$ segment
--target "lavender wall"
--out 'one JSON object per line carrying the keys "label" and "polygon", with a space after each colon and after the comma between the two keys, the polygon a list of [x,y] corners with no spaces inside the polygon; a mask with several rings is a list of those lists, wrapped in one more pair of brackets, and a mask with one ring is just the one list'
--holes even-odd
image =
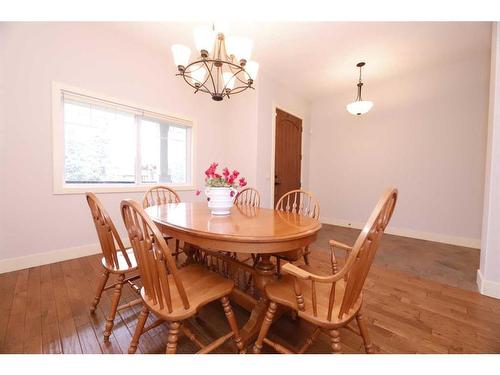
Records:
{"label": "lavender wall", "polygon": [[[198,124],[197,145],[195,159],[197,176],[201,176],[207,162],[214,160],[225,161],[224,139],[220,135],[226,125],[224,104],[218,105],[202,95],[195,95],[176,77],[168,46],[163,55],[140,44],[136,44],[114,29],[98,23],[5,23],[0,26],[0,49],[3,54],[0,77],[3,111],[0,167],[1,185],[1,212],[0,259],[11,258],[60,249],[64,249],[98,243],[83,195],[52,195],[52,148],[51,87],[52,81],[58,81],[105,95],[160,109],[194,119]],[[142,193],[99,194],[120,228],[119,202],[125,198],[141,199]],[[192,190],[180,193],[184,200],[196,199]]]}
{"label": "lavender wall", "polygon": [[479,52],[416,71],[404,77],[397,77],[371,86],[368,81],[364,97],[374,101],[374,109],[364,116],[354,117],[345,110],[345,105],[353,100],[354,88],[313,102],[311,117],[312,128],[310,164],[310,188],[317,193],[321,202],[322,216],[327,221],[356,227],[364,224],[383,189],[391,185],[399,189],[400,197],[391,225],[392,231],[406,236],[479,247],[481,228],[488,107],[490,53],[489,48],[490,34],[477,35]]}

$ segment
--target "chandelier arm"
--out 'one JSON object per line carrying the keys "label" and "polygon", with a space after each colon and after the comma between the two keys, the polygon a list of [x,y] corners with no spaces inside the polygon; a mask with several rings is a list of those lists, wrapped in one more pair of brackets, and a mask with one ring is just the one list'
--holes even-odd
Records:
{"label": "chandelier arm", "polygon": [[[232,72],[233,74],[229,80],[225,84],[223,88],[223,92],[226,92],[228,83],[232,80],[231,79],[236,77],[236,73],[237,74],[240,72],[233,73],[231,70],[231,74]],[[232,93],[232,89],[230,89],[231,91]]]}
{"label": "chandelier arm", "polygon": [[[200,85],[198,88],[195,84],[194,87],[198,89],[200,87],[203,86],[207,89],[208,89],[205,84],[207,82],[208,78],[208,73],[204,80],[203,82],[202,82],[195,78],[190,75],[191,74],[195,71],[201,69],[201,66],[196,69],[192,71],[187,71],[189,72],[184,71],[184,75],[188,74],[187,75],[187,77],[197,82]],[[207,67],[208,68],[207,64],[203,64]],[[189,81],[186,82],[190,83]],[[192,85],[191,85],[192,87],[194,86]],[[200,91],[202,91],[201,89]]]}
{"label": "chandelier arm", "polygon": [[236,94],[244,91],[250,88],[253,89],[255,89],[252,87],[247,85],[245,86],[239,86],[233,89],[231,89],[231,94]]}
{"label": "chandelier arm", "polygon": [[[212,73],[213,65],[213,61],[210,68],[208,68],[208,64],[206,58],[203,62],[207,69],[207,76],[206,80],[208,80],[208,77],[210,77],[212,84],[212,85],[215,91],[215,84]],[[213,93],[211,93],[209,94],[213,95]]]}
{"label": "chandelier arm", "polygon": [[205,61],[208,63],[213,63],[218,62],[222,64],[223,65],[229,65],[236,69],[243,70],[242,67],[230,61],[220,60],[212,59],[206,58],[208,59],[203,59],[194,61],[186,66],[185,69],[186,70],[193,65],[195,65],[204,61]]}
{"label": "chandelier arm", "polygon": [[[235,76],[237,80],[244,84],[248,84],[248,79],[252,79],[250,76],[242,66],[236,65],[235,67],[235,64],[231,63],[229,66],[231,73],[233,73]],[[238,74],[242,72],[244,73],[249,77],[247,80],[247,81],[242,80],[238,75]],[[234,66],[237,70],[238,69],[235,74],[233,68]]]}
{"label": "chandelier arm", "polygon": [[189,82],[188,78],[191,79],[192,79],[192,77],[188,75],[186,75],[182,74],[183,78],[188,85],[193,88],[197,91],[199,91],[211,94],[211,93],[207,87],[203,84],[198,87],[197,87],[190,82]]}
{"label": "chandelier arm", "polygon": [[246,82],[242,80],[242,79],[237,76],[236,75],[236,79],[243,84],[248,85],[248,79]]}

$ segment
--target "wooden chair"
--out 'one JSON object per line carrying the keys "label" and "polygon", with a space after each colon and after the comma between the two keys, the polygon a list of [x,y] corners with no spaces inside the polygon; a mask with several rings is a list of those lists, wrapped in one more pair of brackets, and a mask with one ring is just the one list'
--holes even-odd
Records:
{"label": "wooden chair", "polygon": [[[319,276],[297,267],[290,263],[285,264],[282,269],[284,276],[279,280],[266,286],[265,291],[270,303],[257,340],[253,349],[254,353],[260,353],[264,342],[282,353],[292,353],[289,349],[266,338],[278,305],[282,305],[296,311],[299,317],[304,319],[317,327],[298,353],[304,353],[322,329],[328,331],[331,342],[331,349],[335,354],[341,351],[339,328],[345,327],[362,336],[366,353],[373,353],[372,344],[368,334],[366,323],[361,311],[362,305],[362,289],[378,247],[380,240],[391,217],[396,203],[398,191],[390,187],[383,195],[379,201],[351,250],[349,255],[343,267],[337,272],[329,276]],[[359,332],[348,325],[355,318],[359,328]]]}
{"label": "wooden chair", "polygon": [[[167,320],[169,327],[166,354],[175,354],[180,330],[200,348],[199,353],[207,353],[217,348],[230,338],[234,338],[237,347],[241,351],[243,347],[235,317],[228,298],[234,287],[234,282],[222,277],[198,264],[192,264],[178,269],[172,256],[167,244],[159,230],[146,214],[138,202],[131,200],[124,200],[121,204],[122,215],[137,260],[143,286],[140,292],[144,305],[139,317],[135,332],[129,348],[129,354],[135,353],[141,334]],[[187,324],[187,319],[196,315],[199,309],[205,305],[216,300],[220,300],[231,330],[230,332],[206,346],[193,335]],[[158,319],[148,327],[144,327],[150,312],[154,314]]]}
{"label": "wooden chair", "polygon": [[[151,206],[172,203],[180,203],[181,201],[179,196],[176,191],[164,185],[156,185],[151,188],[144,194],[143,201],[143,208],[147,208]],[[178,256],[184,251],[180,247],[180,240],[175,239],[175,250],[173,254],[177,262]],[[163,235],[166,241],[174,238],[167,235]]]}
{"label": "wooden chair", "polygon": [[[293,190],[283,195],[277,203],[275,209],[281,211],[296,213],[314,218],[315,219],[319,219],[320,210],[320,206],[318,201],[312,193],[300,189],[298,190]],[[280,261],[283,259],[291,262],[295,262],[301,257],[303,257],[305,264],[309,265],[308,255],[310,254],[309,246],[301,249],[279,253],[276,254],[277,262],[277,273],[280,274]]]}
{"label": "wooden chair", "polygon": [[[109,337],[113,328],[116,312],[142,302],[140,298],[125,305],[118,306],[120,300],[123,284],[128,283],[137,294],[139,290],[132,281],[138,278],[138,276],[125,277],[137,270],[137,265],[132,248],[125,248],[115,227],[110,217],[95,194],[87,192],[86,197],[96,229],[103,255],[102,264],[104,271],[98,285],[96,295],[90,307],[90,312],[94,313],[104,291],[114,287],[111,307],[105,326],[104,341],[109,341]],[[110,274],[114,274],[118,276],[117,282],[111,285],[106,286]]]}
{"label": "wooden chair", "polygon": [[[250,214],[253,210],[255,212],[254,208],[260,208],[260,195],[257,189],[251,187],[247,187],[240,191],[237,195],[234,202],[238,209],[245,209],[250,211]],[[251,257],[254,268],[258,260],[258,255],[252,254],[251,253]],[[245,290],[248,290],[251,284],[252,280],[252,276],[251,274],[247,281],[246,285]],[[235,259],[239,258],[237,253],[232,253],[232,255]],[[246,262],[251,259],[249,258],[241,260],[244,262]]]}
{"label": "wooden chair", "polygon": [[235,204],[238,205],[248,206],[255,207],[260,207],[260,195],[259,193],[256,189],[249,187],[240,191],[237,195],[235,199]]}

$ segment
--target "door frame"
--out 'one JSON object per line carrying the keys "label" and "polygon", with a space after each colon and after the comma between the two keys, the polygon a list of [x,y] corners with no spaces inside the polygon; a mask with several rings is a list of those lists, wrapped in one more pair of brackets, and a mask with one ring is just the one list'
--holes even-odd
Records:
{"label": "door frame", "polygon": [[[270,202],[270,207],[274,209],[274,202],[275,186],[274,184],[275,180],[273,176],[275,175],[275,158],[276,124],[276,110],[278,109],[283,111],[291,115],[300,119],[302,127],[301,142],[301,155],[303,155],[304,149],[304,135],[303,137],[304,129],[304,118],[298,115],[293,111],[291,111],[284,106],[277,104],[273,101],[272,108],[272,134],[271,138],[272,142],[271,155],[271,166],[270,183],[271,189]],[[301,177],[300,175],[301,183],[301,187],[302,189],[303,175],[303,162],[304,158],[302,156],[301,163]]]}

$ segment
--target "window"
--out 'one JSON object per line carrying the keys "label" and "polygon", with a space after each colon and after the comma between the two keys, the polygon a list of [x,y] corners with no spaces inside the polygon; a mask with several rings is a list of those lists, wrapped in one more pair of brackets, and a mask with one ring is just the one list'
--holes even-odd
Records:
{"label": "window", "polygon": [[114,100],[106,99],[54,84],[54,193],[82,192],[88,190],[97,191],[138,191],[145,190],[151,185],[162,183],[173,186],[178,189],[191,189],[194,184],[192,180],[192,155],[193,123],[187,120],[150,111]]}

